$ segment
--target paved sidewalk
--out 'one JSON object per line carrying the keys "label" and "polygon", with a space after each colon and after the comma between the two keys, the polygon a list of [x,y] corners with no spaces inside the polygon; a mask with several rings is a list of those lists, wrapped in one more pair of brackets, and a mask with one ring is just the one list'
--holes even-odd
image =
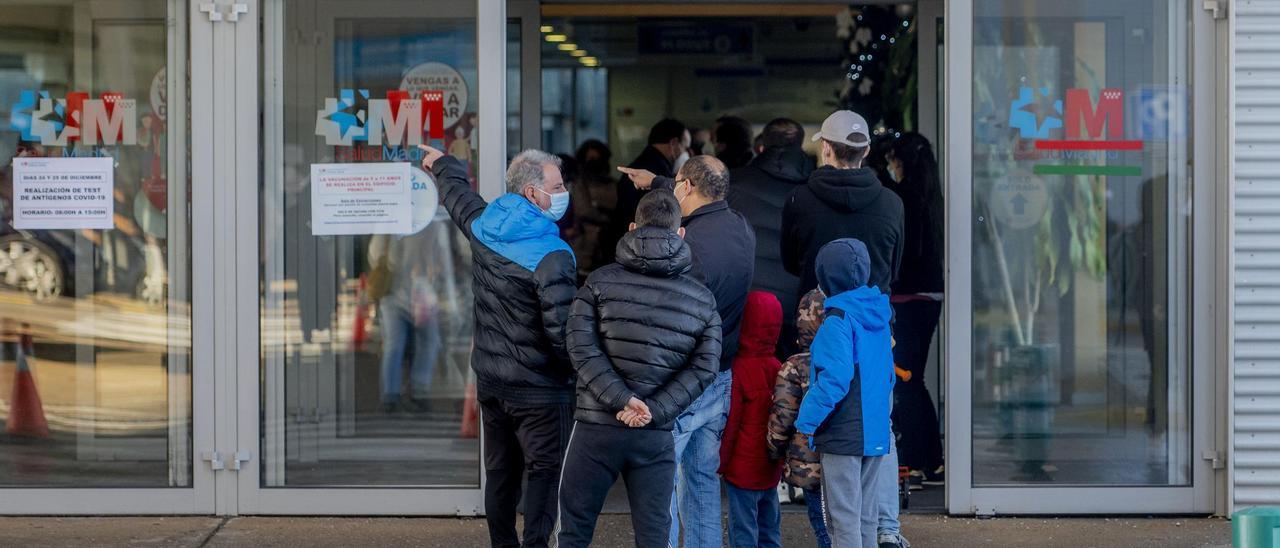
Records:
{"label": "paved sidewalk", "polygon": [[[246,517],[229,519],[201,517],[49,518],[0,517],[0,546],[49,547],[117,546],[130,547],[323,547],[404,546],[462,548],[487,546],[487,536],[482,519],[398,518],[296,518]],[[936,515],[904,515],[904,529],[915,548],[976,546],[1061,547],[1170,547],[1221,548],[1230,546],[1230,522],[1220,519],[997,518],[993,519],[950,518]],[[628,516],[605,515],[598,526],[595,547],[633,547]],[[783,519],[783,545],[789,547],[814,546],[804,515],[786,514]]]}

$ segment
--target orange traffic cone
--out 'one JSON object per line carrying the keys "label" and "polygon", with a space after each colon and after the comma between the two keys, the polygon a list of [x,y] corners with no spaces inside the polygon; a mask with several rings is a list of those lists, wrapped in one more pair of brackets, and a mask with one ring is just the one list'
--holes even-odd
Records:
{"label": "orange traffic cone", "polygon": [[469,382],[466,387],[464,401],[463,416],[459,436],[462,438],[474,438],[478,437],[479,417],[477,390],[474,382]]}
{"label": "orange traffic cone", "polygon": [[10,436],[43,439],[49,437],[49,429],[40,398],[28,362],[27,353],[32,344],[30,335],[22,335],[17,345],[16,360],[16,371],[9,406],[9,416],[6,422],[6,431]]}
{"label": "orange traffic cone", "polygon": [[358,281],[357,292],[356,296],[357,302],[354,314],[354,319],[352,337],[351,341],[353,350],[357,352],[362,351],[367,337],[367,323],[369,311],[369,305],[367,295],[367,278],[366,274],[361,274]]}

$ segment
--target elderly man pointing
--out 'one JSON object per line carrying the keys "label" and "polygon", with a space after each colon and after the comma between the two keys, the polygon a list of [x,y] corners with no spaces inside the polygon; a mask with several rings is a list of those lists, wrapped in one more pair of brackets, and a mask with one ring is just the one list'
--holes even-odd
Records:
{"label": "elderly man pointing", "polygon": [[[528,149],[515,157],[506,171],[506,193],[489,204],[472,189],[462,163],[434,148],[419,145],[424,152],[423,167],[435,175],[443,206],[470,243],[473,259],[475,334],[471,365],[477,376],[477,392],[483,422],[484,464],[486,473],[485,506],[491,542],[494,547],[545,547],[554,525],[560,469],[572,422],[573,371],[565,349],[565,327],[576,284],[576,263],[569,245],[560,239],[555,223],[567,210],[569,199],[555,155]],[[520,499],[523,472],[529,472],[525,494],[523,542],[515,533],[516,509]]]}

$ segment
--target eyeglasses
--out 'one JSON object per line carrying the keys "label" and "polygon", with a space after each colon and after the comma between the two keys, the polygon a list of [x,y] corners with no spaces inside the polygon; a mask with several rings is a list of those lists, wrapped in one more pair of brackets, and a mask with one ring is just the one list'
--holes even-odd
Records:
{"label": "eyeglasses", "polygon": [[691,184],[691,179],[689,178],[685,178],[681,179],[676,179],[674,182],[673,188],[678,185],[682,183],[686,183]]}

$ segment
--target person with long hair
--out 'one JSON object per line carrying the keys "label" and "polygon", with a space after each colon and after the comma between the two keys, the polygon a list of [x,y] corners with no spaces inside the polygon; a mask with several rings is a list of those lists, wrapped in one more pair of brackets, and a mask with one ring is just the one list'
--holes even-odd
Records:
{"label": "person with long hair", "polygon": [[887,172],[893,183],[888,186],[901,198],[904,208],[905,241],[899,278],[892,286],[891,302],[895,313],[895,363],[909,374],[895,385],[896,402],[893,420],[901,435],[898,444],[900,462],[912,471],[914,481],[941,482],[943,455],[938,417],[925,383],[925,371],[931,343],[939,322],[944,284],[944,241],[943,236],[944,206],[937,162],[931,144],[920,133],[908,132],[892,141],[885,156]]}

